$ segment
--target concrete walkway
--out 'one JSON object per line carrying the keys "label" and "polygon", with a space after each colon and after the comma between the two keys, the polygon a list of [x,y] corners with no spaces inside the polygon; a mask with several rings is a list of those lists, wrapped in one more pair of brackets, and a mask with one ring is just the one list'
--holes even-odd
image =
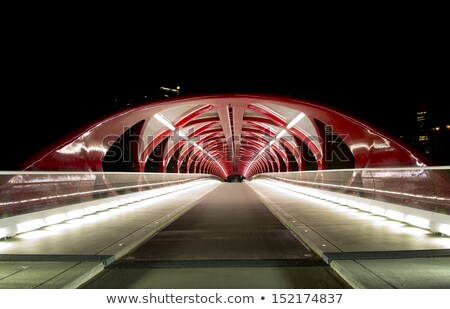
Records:
{"label": "concrete walkway", "polygon": [[272,186],[265,183],[254,182],[249,184],[275,215],[346,280],[353,288],[450,288],[450,237],[444,237],[436,235],[427,230],[418,228],[402,223],[355,209],[315,198]]}
{"label": "concrete walkway", "polygon": [[[84,285],[87,281],[103,272],[106,265],[110,274],[117,274],[128,267],[129,280],[134,282],[128,287],[171,288],[178,287],[205,288],[225,288],[233,284],[237,288],[281,288],[304,287],[299,282],[313,282],[316,275],[330,278],[327,264],[354,288],[450,288],[450,238],[437,236],[425,230],[336,204],[256,182],[237,184],[210,183],[171,194],[124,206],[20,235],[0,242],[0,288],[76,288]],[[341,280],[332,274],[332,279],[308,285],[313,288],[333,287]],[[302,241],[298,241],[267,211],[264,205]],[[120,279],[114,275],[109,277],[112,283]],[[312,252],[302,246],[301,242],[311,248]],[[113,262],[125,257],[119,264]],[[143,244],[153,237],[147,246]]]}
{"label": "concrete walkway", "polygon": [[274,288],[345,288],[349,287],[333,270],[308,248],[299,241],[267,208],[249,186],[239,183],[224,183],[206,196],[194,207],[121,261],[113,264],[98,278],[85,286],[87,288]]}
{"label": "concrete walkway", "polygon": [[0,241],[0,288],[76,288],[102,271],[104,267],[119,259],[133,250],[194,206],[209,192],[219,186],[220,182],[208,182],[179,192],[153,198],[112,209],[19,235],[7,240]]}

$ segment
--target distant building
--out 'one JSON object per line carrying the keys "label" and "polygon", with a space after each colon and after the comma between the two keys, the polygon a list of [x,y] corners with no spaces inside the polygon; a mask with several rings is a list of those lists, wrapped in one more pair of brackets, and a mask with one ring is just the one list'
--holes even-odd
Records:
{"label": "distant building", "polygon": [[425,154],[430,155],[429,144],[429,126],[427,110],[422,108],[421,110],[416,112],[416,123],[417,137],[418,143],[420,148]]}
{"label": "distant building", "polygon": [[172,88],[166,87],[161,86],[159,90],[160,92],[160,96],[162,97],[169,98],[167,97],[178,96],[180,93],[180,85],[177,85],[176,88]]}
{"label": "distant building", "polygon": [[416,135],[413,143],[416,148],[431,158],[433,165],[445,165],[450,164],[450,120],[448,115],[437,110],[424,106],[417,108],[416,115]]}

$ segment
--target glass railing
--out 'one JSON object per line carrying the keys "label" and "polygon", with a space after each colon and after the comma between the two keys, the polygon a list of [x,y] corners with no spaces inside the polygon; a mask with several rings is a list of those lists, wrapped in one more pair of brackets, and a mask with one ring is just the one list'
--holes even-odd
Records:
{"label": "glass railing", "polygon": [[311,171],[278,173],[268,173],[256,175],[251,179],[272,179],[305,187],[324,190],[346,194],[378,201],[430,211],[442,214],[450,215],[450,166],[444,166],[440,167],[389,168]]}
{"label": "glass railing", "polygon": [[87,172],[0,172],[0,219],[70,205],[78,204],[94,200],[165,187],[209,179],[220,180],[215,175],[196,174],[124,173],[107,172],[103,173]]}

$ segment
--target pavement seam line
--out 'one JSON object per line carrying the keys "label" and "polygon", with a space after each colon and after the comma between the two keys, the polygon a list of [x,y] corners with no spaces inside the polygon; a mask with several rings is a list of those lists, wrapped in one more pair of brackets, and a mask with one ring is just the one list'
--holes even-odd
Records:
{"label": "pavement seam line", "polygon": [[11,273],[0,278],[0,280],[3,280],[8,278],[18,273],[23,271],[29,267],[24,268],[24,267],[21,268]]}
{"label": "pavement seam line", "polygon": [[384,280],[384,279],[376,274],[364,265],[357,261],[358,260],[352,260],[356,263],[372,274],[376,277],[390,286],[395,289],[396,287],[388,282],[389,281]]}
{"label": "pavement seam line", "polygon": [[[283,208],[269,198],[265,196],[261,193],[262,196],[269,201],[275,205],[276,205],[285,212],[287,213],[303,224],[318,235],[329,243],[331,244],[342,252],[344,252],[344,251],[327,238],[323,236],[317,231],[312,227],[303,221],[299,219],[295,216],[289,211],[284,208]],[[287,189],[285,189],[295,193],[302,194],[293,190]]]}
{"label": "pavement seam line", "polygon": [[[372,272],[365,267],[353,260],[342,260],[342,261],[332,261],[330,264],[331,268],[345,281],[354,289],[370,289],[368,288],[383,289],[392,288],[392,286],[385,281],[386,280],[381,279]],[[342,265],[342,262],[353,263],[356,267],[352,266],[350,267]],[[364,277],[372,277],[369,279],[365,278],[361,279],[361,275]],[[366,283],[369,282],[369,284]]]}
{"label": "pavement seam line", "polygon": [[82,263],[80,262],[78,262],[76,263],[70,267],[65,269],[59,273],[50,278],[34,287],[34,289],[38,288],[43,285],[50,281],[67,272],[75,267],[80,264]]}
{"label": "pavement seam line", "polygon": [[319,256],[328,264],[332,261],[324,260],[324,252],[318,248],[316,244],[311,240],[295,232],[293,228],[290,226],[290,222],[285,218],[277,213],[273,208],[277,207],[284,212],[288,214],[293,218],[307,227],[316,234],[324,240],[339,250],[343,251],[325,238],[319,233],[292,214],[288,211],[283,208],[250,185],[250,186],[257,195],[270,211],[295,235],[313,251]]}
{"label": "pavement seam line", "polygon": [[[167,215],[170,214],[170,219],[167,220],[158,225],[156,228],[151,230],[142,237],[141,237],[122,250],[114,254],[115,259],[118,260],[127,254],[137,249],[144,243],[150,239],[154,236],[160,231],[179,218],[188,211],[194,207],[208,194],[219,187],[217,186],[213,186],[215,187],[209,190],[201,196],[193,200],[187,202],[168,213],[167,213],[160,217],[145,225],[124,237],[120,239],[106,248],[101,251],[103,251],[111,247],[115,244],[119,242],[137,232],[147,227],[153,223],[163,218],[167,218]],[[101,252],[100,250],[97,254]]]}
{"label": "pavement seam line", "polygon": [[[211,189],[201,196],[192,201],[186,203],[172,211],[168,214],[176,213],[177,215],[172,217],[168,220],[157,227],[157,229],[151,231],[144,236],[133,242],[128,246],[122,250],[113,255],[112,256],[117,260],[135,250],[165,227],[170,224],[196,205],[208,194],[214,190],[217,189],[218,185]],[[105,267],[109,265],[102,264],[102,270],[91,277],[87,278],[83,281],[78,283],[78,288],[84,285],[91,280],[105,272],[109,271],[109,269]],[[119,242],[125,238],[131,236],[133,233],[131,233],[105,248],[102,251],[107,249]],[[157,220],[153,220],[153,221],[138,229],[134,233],[135,233],[143,228],[156,221]],[[167,217],[167,213],[160,218]],[[71,284],[70,282],[65,285]],[[180,211],[177,213],[174,211]]]}
{"label": "pavement seam line", "polygon": [[[175,218],[175,220],[177,219],[194,206],[196,206],[191,203],[199,204],[194,202],[198,201],[213,190],[218,187],[214,187],[214,188],[210,190],[203,195],[193,201],[189,201],[165,214],[159,217],[154,219],[146,224],[129,233],[116,241],[98,251],[95,255],[97,255],[125,239],[130,236],[146,228],[150,225],[155,222],[159,222],[163,219],[165,219],[169,214],[171,219]],[[146,234],[148,237],[152,237],[161,230],[160,227],[164,228],[169,220],[169,224],[174,221],[170,219],[158,226],[158,228],[153,230]],[[118,259],[119,257],[115,254],[115,258]],[[173,218],[172,215],[176,215]],[[185,208],[189,208],[187,210]]]}

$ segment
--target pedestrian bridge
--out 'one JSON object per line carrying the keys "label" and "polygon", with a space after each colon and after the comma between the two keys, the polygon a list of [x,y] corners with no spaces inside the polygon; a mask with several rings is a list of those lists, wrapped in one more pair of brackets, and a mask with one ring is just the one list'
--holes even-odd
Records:
{"label": "pedestrian bridge", "polygon": [[251,95],[217,95],[179,98],[128,107],[82,128],[62,141],[31,157],[20,172],[0,172],[0,259],[0,287],[7,288],[357,288],[449,288],[450,236],[450,167],[434,167],[400,141],[348,115],[325,106],[288,98]]}
{"label": "pedestrian bridge", "polygon": [[215,176],[194,174],[96,173],[66,172],[2,172],[0,236],[4,239],[0,242],[0,287],[7,288],[131,288],[340,288],[346,287],[369,288],[450,288],[448,268],[450,257],[450,230],[448,178],[450,168],[418,168],[364,169],[261,174],[243,182],[224,183]]}

